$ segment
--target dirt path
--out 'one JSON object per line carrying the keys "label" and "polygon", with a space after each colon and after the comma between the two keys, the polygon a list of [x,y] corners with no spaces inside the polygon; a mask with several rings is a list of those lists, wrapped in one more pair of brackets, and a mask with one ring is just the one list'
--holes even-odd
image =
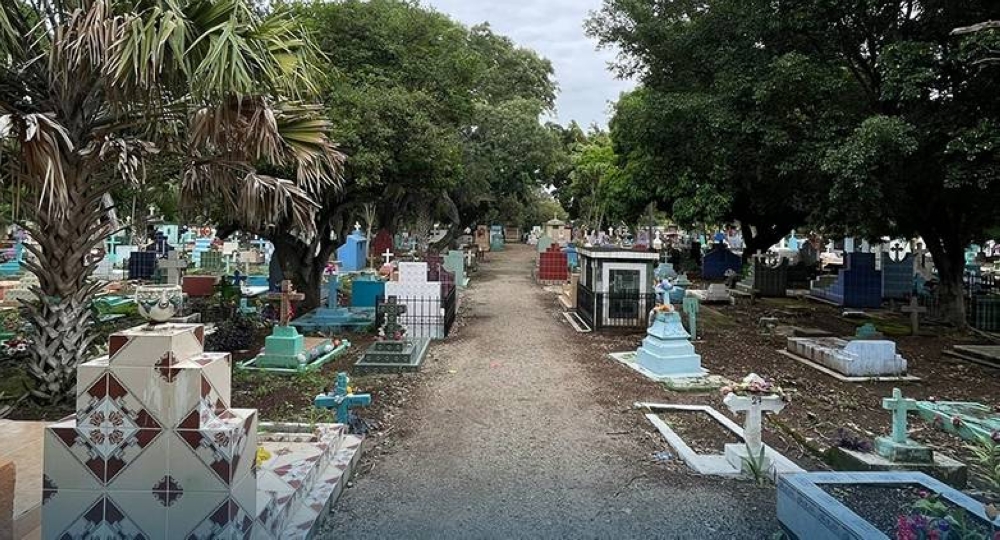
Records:
{"label": "dirt path", "polygon": [[[602,390],[601,374],[582,368],[573,356],[587,357],[584,343],[550,310],[551,295],[541,294],[530,278],[533,250],[519,245],[492,257],[462,300],[470,311],[468,323],[458,334],[431,347],[436,360],[425,366],[426,377],[400,415],[403,434],[392,451],[342,496],[321,537],[330,539],[355,538],[617,538],[762,539],[776,531],[773,489],[757,489],[744,482],[698,477],[652,463],[648,446],[641,444],[639,427],[622,432],[622,422],[613,418],[640,413],[608,410],[598,398]],[[622,377],[622,370],[609,364],[604,377]]]}

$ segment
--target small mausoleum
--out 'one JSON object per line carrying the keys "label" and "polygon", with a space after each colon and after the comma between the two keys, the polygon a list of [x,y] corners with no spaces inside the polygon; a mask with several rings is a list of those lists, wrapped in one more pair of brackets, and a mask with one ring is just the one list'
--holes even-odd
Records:
{"label": "small mausoleum", "polygon": [[577,288],[577,314],[594,330],[606,327],[646,327],[648,323],[648,314],[655,304],[654,281],[654,267],[659,261],[659,253],[628,250],[616,247],[579,247],[577,251],[580,273],[580,278]]}

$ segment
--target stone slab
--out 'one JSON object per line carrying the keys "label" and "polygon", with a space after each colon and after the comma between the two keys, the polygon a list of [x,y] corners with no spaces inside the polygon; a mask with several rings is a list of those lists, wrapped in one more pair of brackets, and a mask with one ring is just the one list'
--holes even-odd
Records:
{"label": "stone slab", "polygon": [[937,493],[975,516],[988,521],[983,505],[970,497],[936,479],[919,472],[872,472],[836,473],[817,472],[785,475],[779,477],[777,485],[777,515],[782,527],[791,538],[801,540],[890,540],[887,536],[823,490],[820,484],[907,485],[919,485],[931,492]]}
{"label": "stone slab", "polygon": [[[675,431],[665,422],[656,415],[655,411],[678,411],[699,412],[707,414],[725,428],[731,431],[739,438],[743,439],[743,428],[710,406],[701,405],[662,404],[636,402],[633,408],[654,411],[645,415],[689,467],[701,474],[724,476],[738,476],[742,474],[740,470],[732,466],[724,454],[698,454],[691,449]],[[804,470],[769,446],[764,445],[765,455],[769,457],[772,465],[769,474],[772,478],[783,474],[804,472]]]}
{"label": "stone slab", "polygon": [[837,447],[832,447],[825,454],[826,461],[836,470],[843,471],[861,471],[868,472],[891,471],[912,471],[921,472],[948,484],[957,489],[963,489],[967,486],[968,474],[966,465],[956,460],[938,453],[933,454],[933,463],[916,463],[894,462],[874,453],[859,452]]}
{"label": "stone slab", "polygon": [[847,376],[825,366],[819,364],[808,359],[792,353],[784,349],[780,349],[775,351],[782,355],[804,364],[843,382],[850,382],[854,383],[865,382],[921,382],[921,378],[913,375],[895,376],[883,376],[857,377]]}

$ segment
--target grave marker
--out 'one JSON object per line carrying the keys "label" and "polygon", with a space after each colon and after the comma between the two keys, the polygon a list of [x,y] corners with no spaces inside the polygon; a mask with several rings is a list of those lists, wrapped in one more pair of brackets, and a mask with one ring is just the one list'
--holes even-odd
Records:
{"label": "grave marker", "polygon": [[903,306],[899,309],[905,313],[909,313],[911,326],[911,335],[916,336],[919,334],[919,322],[920,314],[927,312],[927,308],[919,305],[919,302],[916,296],[911,297],[909,305]]}
{"label": "grave marker", "polygon": [[165,259],[158,259],[157,264],[158,268],[166,271],[166,283],[172,285],[181,285],[181,279],[183,275],[183,271],[187,269],[188,263],[186,259],[176,250],[171,250]]}

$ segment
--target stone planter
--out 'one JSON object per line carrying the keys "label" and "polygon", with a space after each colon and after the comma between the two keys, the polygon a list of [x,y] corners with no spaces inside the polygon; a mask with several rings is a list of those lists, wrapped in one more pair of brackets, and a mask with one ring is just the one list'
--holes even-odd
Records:
{"label": "stone planter", "polygon": [[168,321],[181,311],[183,300],[183,294],[180,286],[174,285],[143,285],[136,289],[135,298],[138,309],[139,315],[153,323],[163,323]]}
{"label": "stone planter", "polygon": [[215,286],[218,280],[218,276],[202,275],[195,276],[184,276],[182,283],[182,291],[190,297],[209,297],[213,295],[215,291]]}

